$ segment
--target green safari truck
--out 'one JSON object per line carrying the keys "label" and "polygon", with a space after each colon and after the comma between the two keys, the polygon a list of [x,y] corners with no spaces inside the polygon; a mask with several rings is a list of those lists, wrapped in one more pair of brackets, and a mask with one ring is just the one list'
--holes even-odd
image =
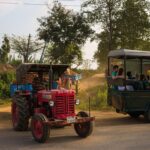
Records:
{"label": "green safari truck", "polygon": [[[114,50],[109,52],[108,57],[108,67],[107,76],[108,92],[108,96],[107,101],[109,105],[114,107],[115,108],[117,113],[129,114],[132,117],[136,118],[140,116],[140,115],[144,115],[145,119],[149,122],[150,122],[150,52],[148,51],[129,50],[125,49],[120,49],[122,50]],[[123,70],[123,77],[121,78],[117,77],[117,72],[116,75],[116,79],[112,78],[113,66],[118,66],[118,68],[122,68]],[[122,87],[121,89],[118,87]]]}

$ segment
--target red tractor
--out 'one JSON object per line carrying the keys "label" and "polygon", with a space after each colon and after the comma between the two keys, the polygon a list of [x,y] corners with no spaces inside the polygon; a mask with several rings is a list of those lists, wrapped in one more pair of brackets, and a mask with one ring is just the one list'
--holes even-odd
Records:
{"label": "red tractor", "polygon": [[11,85],[11,94],[13,98],[12,103],[12,118],[13,126],[14,130],[19,131],[24,131],[28,130],[29,122],[30,117],[31,119],[31,128],[32,134],[35,140],[40,143],[44,143],[48,139],[51,127],[57,126],[61,127],[73,124],[76,132],[80,137],[84,138],[88,136],[92,133],[94,117],[90,117],[87,113],[82,111],[76,114],[75,111],[75,106],[77,102],[75,92],[74,90],[69,90],[60,87],[58,88],[55,80],[62,76],[62,75],[69,66],[67,65],[60,65],[38,64],[21,64],[16,71],[16,83]]}

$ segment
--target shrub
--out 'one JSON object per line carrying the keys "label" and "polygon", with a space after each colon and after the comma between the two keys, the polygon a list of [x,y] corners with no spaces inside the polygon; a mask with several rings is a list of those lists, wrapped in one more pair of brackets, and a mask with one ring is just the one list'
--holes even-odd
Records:
{"label": "shrub", "polygon": [[10,84],[14,79],[15,78],[15,74],[13,73],[1,73],[0,76],[0,98],[3,98],[1,99],[5,98],[9,98],[10,96]]}
{"label": "shrub", "polygon": [[102,86],[98,86],[91,89],[89,89],[86,91],[82,91],[79,93],[80,105],[76,108],[83,110],[88,110],[89,106],[89,99],[90,97],[91,110],[99,110],[110,109],[110,108],[107,104],[107,85],[105,84]]}

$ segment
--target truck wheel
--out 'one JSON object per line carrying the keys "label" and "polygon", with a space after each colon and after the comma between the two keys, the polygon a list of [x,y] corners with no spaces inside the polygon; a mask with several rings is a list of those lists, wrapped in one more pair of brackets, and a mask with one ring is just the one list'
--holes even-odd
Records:
{"label": "truck wheel", "polygon": [[133,118],[137,118],[141,115],[139,113],[135,113],[133,112],[128,114]]}
{"label": "truck wheel", "polygon": [[148,111],[145,112],[144,117],[146,121],[146,122],[150,122],[150,109],[149,107]]}
{"label": "truck wheel", "polygon": [[[79,136],[83,138],[84,138],[88,136],[92,133],[93,129],[93,122],[91,121],[83,123],[76,123],[74,124],[74,128],[76,132],[78,135]],[[79,112],[77,115],[77,116],[82,117],[88,117],[89,115],[85,112]]]}
{"label": "truck wheel", "polygon": [[19,131],[26,131],[28,128],[29,120],[29,116],[28,105],[27,101],[25,97],[22,97],[18,95],[16,95],[13,97],[13,101],[11,106],[12,120],[14,130]]}
{"label": "truck wheel", "polygon": [[36,141],[40,143],[43,143],[47,141],[45,140],[47,140],[49,136],[50,130],[49,126],[45,124],[43,124],[43,120],[44,122],[49,120],[47,118],[45,115],[41,114],[36,114],[32,117],[31,124],[31,128],[32,134],[35,140]]}

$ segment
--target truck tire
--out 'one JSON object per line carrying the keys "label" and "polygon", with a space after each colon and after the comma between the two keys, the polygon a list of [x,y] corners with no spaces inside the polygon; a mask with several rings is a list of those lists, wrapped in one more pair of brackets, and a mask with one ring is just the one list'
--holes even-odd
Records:
{"label": "truck tire", "polygon": [[133,118],[137,118],[141,115],[139,113],[133,112],[128,114],[131,115],[129,116]]}
{"label": "truck tire", "polygon": [[43,143],[47,141],[50,133],[50,129],[48,125],[47,124],[43,124],[43,122],[48,121],[47,117],[43,114],[39,113],[40,114],[35,114],[32,118],[31,122],[31,126],[32,136],[34,137],[35,141],[37,141],[39,143]]}
{"label": "truck tire", "polygon": [[20,95],[16,95],[13,97],[13,101],[11,107],[12,121],[14,130],[19,131],[24,131],[28,130],[29,118],[29,112],[28,107],[29,109],[28,103],[25,97],[19,96]]}
{"label": "truck tire", "polygon": [[[93,130],[93,122],[91,121],[83,123],[76,123],[74,124],[74,128],[76,132],[78,135],[79,136],[83,138],[85,138],[90,135],[91,135],[91,134]],[[77,116],[84,117],[89,117],[89,116],[86,112],[82,112],[82,111],[78,113]]]}
{"label": "truck tire", "polygon": [[150,108],[145,112],[144,117],[146,122],[150,123]]}

